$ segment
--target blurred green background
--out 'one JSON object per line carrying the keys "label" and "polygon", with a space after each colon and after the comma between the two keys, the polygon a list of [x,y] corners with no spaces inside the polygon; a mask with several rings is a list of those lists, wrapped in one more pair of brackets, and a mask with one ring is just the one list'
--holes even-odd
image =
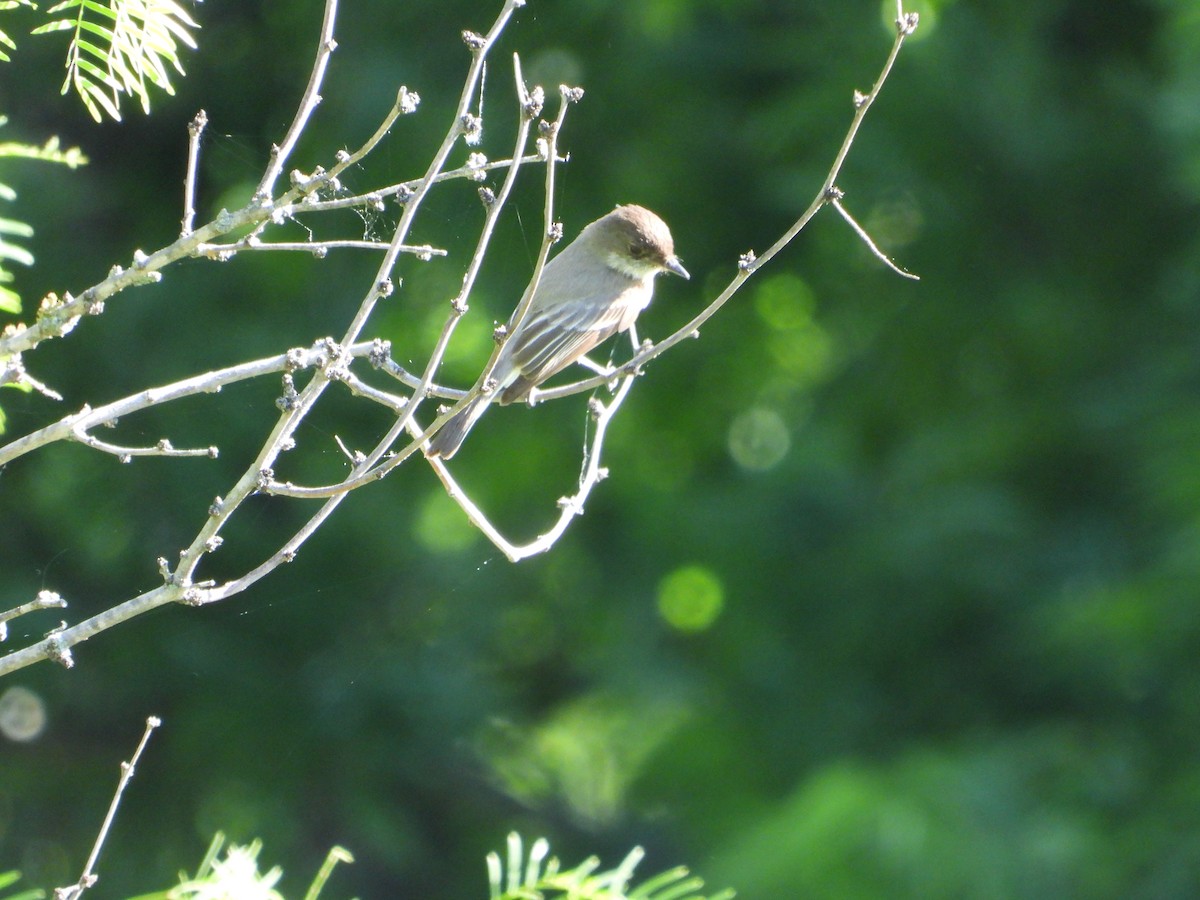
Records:
{"label": "blurred green background", "polygon": [[[43,664],[4,679],[44,702],[48,724],[37,740],[0,744],[0,863],[47,887],[77,878],[119,772],[150,713],[164,717],[101,859],[99,897],[161,888],[198,862],[214,830],[265,840],[264,861],[284,865],[284,890],[298,895],[332,843],[351,848],[358,862],[337,872],[329,896],[483,897],[485,855],[511,830],[546,836],[567,863],[594,852],[613,865],[635,843],[648,848],[645,874],[682,862],[747,898],[1196,897],[1200,888],[1200,10],[1192,0],[1117,3],[931,2],[839,178],[851,210],[919,283],[888,273],[828,210],[702,331],[650,366],[613,425],[604,460],[612,472],[554,552],[512,567],[468,525],[420,462],[351,497],[290,566],[214,608],[161,610],[78,647],[74,672]],[[529,0],[496,49],[486,79],[484,152],[507,156],[513,132],[511,52],[520,51],[529,79],[588,90],[567,121],[557,210],[569,236],[620,201],[643,203],[669,221],[692,281],[664,280],[640,332],[662,338],[718,293],[745,249],[765,250],[816,193],[850,119],[852,90],[869,88],[890,47],[889,1]],[[209,1],[195,11],[204,27],[175,98],[157,96],[154,115],[93,127],[74,98],[57,96],[65,42],[26,36],[0,77],[6,140],[61,135],[93,158],[80,173],[7,165],[40,265],[20,278],[25,297],[84,287],[178,233],[187,120],[208,110],[199,216],[244,203],[306,80],[322,5]],[[53,446],[0,472],[0,607],[18,605],[44,586],[64,593],[74,622],[157,584],[155,556],[175,557],[253,455],[275,418],[276,379],[123,421],[118,439],[222,446],[220,460],[141,460],[127,466],[76,446]],[[162,284],[113,298],[106,313],[27,358],[31,371],[66,395],[64,405],[5,392],[14,437],[79,407],[342,332],[376,263],[348,251],[324,261],[270,255],[172,266]],[[487,29],[499,2],[344,3],[323,103],[292,164],[308,170],[369,135],[403,82],[424,101],[346,186],[359,189],[419,175],[447,125],[468,59],[458,31]],[[547,528],[578,471],[584,398],[539,408],[493,410],[453,465],[467,487],[516,536]],[[418,365],[457,287],[482,214],[473,185],[457,181],[434,194],[412,237],[450,248],[446,261],[400,264],[405,285],[368,330]],[[468,383],[529,274],[541,217],[541,170],[529,169],[506,212],[446,374]],[[336,391],[302,430],[295,474],[325,478],[343,467],[334,434],[363,447],[388,424],[377,410]],[[247,505],[203,575],[242,573],[280,545],[314,507],[259,499]],[[384,234],[385,222],[311,221],[319,236]],[[59,616],[19,620],[9,644],[38,638]]]}

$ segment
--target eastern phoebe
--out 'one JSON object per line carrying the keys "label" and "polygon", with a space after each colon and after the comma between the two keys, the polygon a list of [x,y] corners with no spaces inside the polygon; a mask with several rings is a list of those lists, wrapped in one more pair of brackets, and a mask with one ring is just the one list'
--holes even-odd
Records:
{"label": "eastern phoebe", "polygon": [[627,331],[651,300],[655,276],[663,271],[690,277],[674,253],[673,239],[666,223],[654,213],[637,205],[624,205],[586,226],[576,239],[547,264],[523,321],[507,336],[491,375],[495,389],[472,399],[429,440],[426,455],[451,459],[476,421],[493,401],[505,405],[527,399],[532,389],[583,356],[615,333]]}

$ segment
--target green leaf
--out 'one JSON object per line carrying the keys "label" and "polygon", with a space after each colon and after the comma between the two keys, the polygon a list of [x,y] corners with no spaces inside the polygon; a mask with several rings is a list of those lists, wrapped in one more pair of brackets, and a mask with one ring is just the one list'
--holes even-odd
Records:
{"label": "green leaf", "polygon": [[35,28],[31,32],[31,34],[42,34],[65,30],[69,30],[75,28],[75,23],[69,20],[58,20]]}
{"label": "green leaf", "polygon": [[[65,0],[51,9],[50,13],[74,12],[73,18],[61,19],[35,29],[35,34],[72,29],[74,36],[68,50],[68,77],[64,83],[64,92],[74,87],[91,115],[99,122],[105,114],[119,121],[122,95],[136,97],[145,112],[149,113],[151,85],[173,96],[170,68],[183,75],[184,70],[178,54],[178,44],[197,47],[191,31],[199,27],[182,6],[172,0],[111,0],[107,5],[91,0]],[[108,87],[107,93],[98,88],[98,83]]]}

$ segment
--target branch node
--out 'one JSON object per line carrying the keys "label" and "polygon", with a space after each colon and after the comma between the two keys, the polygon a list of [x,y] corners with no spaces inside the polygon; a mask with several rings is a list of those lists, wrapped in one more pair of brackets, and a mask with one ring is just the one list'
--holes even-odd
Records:
{"label": "branch node", "polygon": [[476,146],[482,141],[482,118],[470,113],[466,113],[461,116],[459,124],[465,143],[471,146]]}
{"label": "branch node", "polygon": [[918,26],[919,20],[919,14],[915,12],[906,13],[906,14],[895,22],[899,35],[907,37],[914,33]]}
{"label": "branch node", "polygon": [[409,91],[406,86],[402,85],[399,90],[396,103],[396,107],[402,115],[410,114],[415,112],[420,102],[420,96],[415,92]]}
{"label": "branch node", "polygon": [[376,369],[386,366],[390,358],[391,345],[389,341],[376,338],[372,343],[368,356],[368,362]]}
{"label": "branch node", "polygon": [[583,97],[585,92],[582,87],[564,85],[560,85],[559,90],[560,94],[565,102],[573,104],[580,102]]}
{"label": "branch node", "polygon": [[64,620],[57,629],[47,634],[48,658],[53,661],[68,669],[73,668],[74,661],[69,647],[64,644],[59,633],[68,627]]}
{"label": "branch node", "polygon": [[304,348],[290,348],[285,355],[285,373],[293,372],[307,367],[307,350]]}
{"label": "branch node", "polygon": [[753,250],[749,250],[740,256],[738,262],[738,266],[739,270],[749,273],[754,271],[757,256]]}
{"label": "branch node", "polygon": [[487,168],[488,160],[485,154],[474,152],[469,155],[466,165],[470,173],[470,178],[474,181],[481,182],[487,179]]}
{"label": "branch node", "polygon": [[294,379],[290,373],[285,372],[281,378],[283,385],[283,394],[276,401],[276,405],[281,411],[288,412],[295,409],[299,396],[294,384]]}
{"label": "branch node", "polygon": [[462,33],[462,39],[472,53],[477,54],[484,50],[487,46],[487,39],[483,36],[475,32],[465,29]]}
{"label": "branch node", "polygon": [[496,203],[496,197],[495,192],[490,188],[485,186],[479,188],[478,191],[479,196],[482,203],[485,208],[490,208]]}
{"label": "branch node", "polygon": [[522,105],[522,112],[526,119],[531,121],[539,116],[544,109],[545,95],[543,88],[539,85],[529,91]]}
{"label": "branch node", "polygon": [[208,121],[206,111],[201,109],[187,126],[189,134],[194,137],[198,136],[205,127]]}

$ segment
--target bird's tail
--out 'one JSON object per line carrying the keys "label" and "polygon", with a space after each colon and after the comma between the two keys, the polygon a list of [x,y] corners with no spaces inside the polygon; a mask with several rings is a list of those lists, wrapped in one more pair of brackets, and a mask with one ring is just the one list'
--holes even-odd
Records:
{"label": "bird's tail", "polygon": [[468,433],[485,411],[493,399],[491,395],[479,395],[472,400],[442,426],[430,440],[425,451],[427,457],[438,457],[449,460],[457,451],[465,439]]}

